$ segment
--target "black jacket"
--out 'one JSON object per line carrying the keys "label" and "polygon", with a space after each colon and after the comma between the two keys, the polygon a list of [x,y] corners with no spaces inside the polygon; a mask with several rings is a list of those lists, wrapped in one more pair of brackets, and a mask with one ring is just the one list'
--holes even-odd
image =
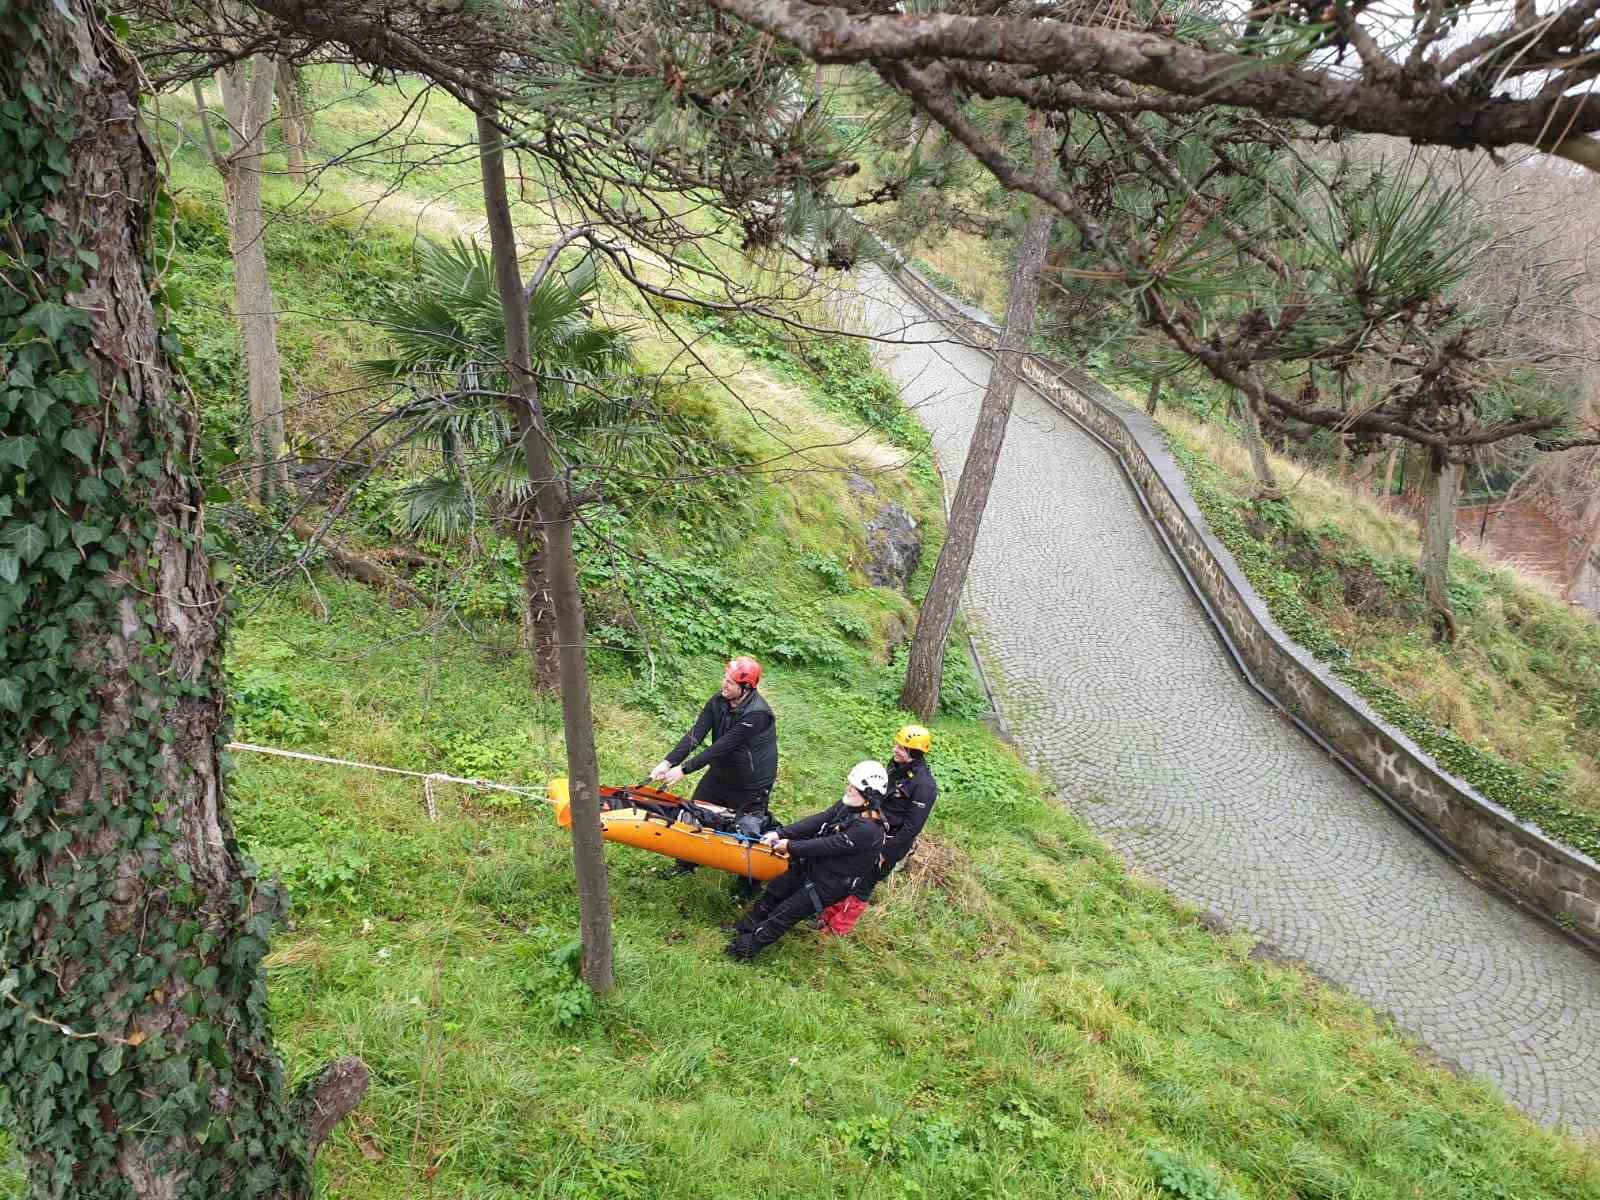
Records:
{"label": "black jacket", "polygon": [[925,825],[937,797],[937,785],[925,759],[914,758],[906,764],[892,763],[889,769],[889,784],[886,797],[881,807],[889,829],[882,854],[892,863],[904,857]]}
{"label": "black jacket", "polygon": [[[714,801],[720,797],[733,801],[752,799],[770,792],[777,774],[778,748],[774,713],[759,692],[753,689],[737,709],[718,693],[710,697],[692,728],[665,758],[672,766],[681,764],[686,774],[709,768],[695,796]],[[710,734],[711,745],[685,761],[686,756]]]}
{"label": "black jacket", "polygon": [[867,814],[870,810],[853,808],[840,802],[827,809],[779,829],[779,837],[788,840],[787,852],[791,860],[791,870],[799,870],[826,896],[836,899],[856,891],[874,878],[885,835],[882,821]]}

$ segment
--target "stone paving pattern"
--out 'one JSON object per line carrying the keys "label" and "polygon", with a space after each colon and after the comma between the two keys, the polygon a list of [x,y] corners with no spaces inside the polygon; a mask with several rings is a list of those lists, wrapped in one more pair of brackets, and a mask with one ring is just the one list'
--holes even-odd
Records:
{"label": "stone paving pattern", "polygon": [[[967,597],[1020,749],[1073,810],[1123,855],[1132,869],[1273,944],[1277,949],[1382,1010],[1448,1062],[1490,1080],[1535,1120],[1581,1133],[1600,1130],[1600,962],[1470,882],[1253,692],[1237,673],[1145,518],[1112,457],[1025,386],[1019,394],[969,575]],[[851,302],[866,330],[882,337],[875,354],[929,430],[950,487],[960,472],[988,370],[987,356],[953,342],[882,274],[869,272]]]}

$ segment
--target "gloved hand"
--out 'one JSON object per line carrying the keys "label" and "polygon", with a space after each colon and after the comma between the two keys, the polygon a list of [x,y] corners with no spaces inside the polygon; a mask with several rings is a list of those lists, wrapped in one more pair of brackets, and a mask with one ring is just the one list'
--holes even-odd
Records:
{"label": "gloved hand", "polygon": [[762,843],[775,846],[780,840],[779,835],[777,831],[767,831],[761,838]]}
{"label": "gloved hand", "polygon": [[653,781],[660,781],[673,769],[673,765],[668,761],[664,759],[654,767],[650,773],[649,778]]}

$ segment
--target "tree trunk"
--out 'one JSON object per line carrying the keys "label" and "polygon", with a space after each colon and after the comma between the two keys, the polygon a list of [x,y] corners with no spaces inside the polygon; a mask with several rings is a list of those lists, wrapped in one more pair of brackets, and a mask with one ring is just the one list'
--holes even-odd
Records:
{"label": "tree trunk", "polygon": [[1422,565],[1425,603],[1435,623],[1437,638],[1454,642],[1457,632],[1456,621],[1449,602],[1448,587],[1449,562],[1455,529],[1461,469],[1459,465],[1434,452],[1430,460],[1428,509],[1425,526]]}
{"label": "tree trunk", "polygon": [[1597,491],[1587,505],[1582,521],[1579,551],[1563,587],[1563,599],[1569,603],[1576,601],[1585,574],[1591,559],[1600,543],[1600,490]]}
{"label": "tree trunk", "polygon": [[[936,713],[940,697],[945,650],[1000,455],[1018,383],[1023,358],[1032,335],[1039,292],[1039,278],[1055,214],[1048,207],[1036,202],[1022,235],[1011,277],[1003,331],[952,505],[945,536],[930,586],[921,606],[909,654],[906,678],[899,701],[900,707],[928,721]],[[1040,123],[1034,130],[1034,161],[1042,166],[1049,158],[1049,131]]]}
{"label": "tree trunk", "polygon": [[1382,492],[1382,496],[1386,499],[1393,495],[1396,464],[1401,448],[1397,443],[1390,451],[1387,457]]}
{"label": "tree trunk", "polygon": [[529,343],[527,310],[505,180],[501,136],[490,118],[480,113],[477,120],[485,201],[498,288],[505,317],[508,366],[521,401],[513,413],[521,435],[556,616],[565,745],[570,793],[574,862],[579,899],[584,979],[597,994],[609,991],[614,985],[611,906],[599,816],[598,773],[587,665],[585,619],[573,548],[574,513],[569,488],[553,469],[550,438],[543,411]]}
{"label": "tree trunk", "polygon": [[289,488],[280,358],[276,338],[275,300],[270,285],[265,254],[262,200],[262,166],[276,73],[276,62],[259,55],[217,72],[230,132],[231,150],[216,161],[227,191],[236,312],[241,328],[247,377],[250,461],[256,466],[254,493],[264,503]]}
{"label": "tree trunk", "polygon": [[307,178],[306,149],[309,138],[309,118],[301,88],[303,82],[296,67],[290,62],[281,60],[278,64],[276,85],[281,125],[285,148],[287,168],[291,177],[303,184]]}
{"label": "tree trunk", "polygon": [[1281,492],[1272,470],[1264,439],[1261,432],[1258,413],[1255,401],[1247,395],[1241,394],[1239,398],[1239,408],[1244,436],[1254,475],[1258,485],[1256,500],[1275,500],[1281,498]]}
{"label": "tree trunk", "polygon": [[535,690],[543,694],[555,694],[560,688],[559,640],[554,602],[551,593],[545,557],[536,530],[530,527],[532,514],[525,514],[518,522],[516,535],[523,573],[524,607],[522,622],[523,645],[529,656],[530,679]]}
{"label": "tree trunk", "polygon": [[139,122],[139,71],[93,5],[81,0],[24,4],[0,0],[0,88],[16,114],[0,128],[11,235],[31,269],[7,280],[27,290],[19,305],[0,306],[0,445],[8,449],[0,587],[0,922],[6,972],[0,984],[0,1118],[28,1169],[31,1195],[69,1200],[158,1200],[245,1195],[290,1200],[310,1195],[310,1157],[333,1124],[366,1090],[366,1068],[341,1059],[294,1097],[272,1046],[261,963],[282,892],[255,878],[233,838],[224,795],[223,601],[207,560],[201,489],[192,469],[197,422],[175,383],[151,295],[150,241],[159,174]]}

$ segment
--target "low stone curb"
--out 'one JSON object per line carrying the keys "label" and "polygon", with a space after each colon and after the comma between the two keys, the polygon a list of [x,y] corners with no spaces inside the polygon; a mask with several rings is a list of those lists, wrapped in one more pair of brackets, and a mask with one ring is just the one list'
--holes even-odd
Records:
{"label": "low stone curb", "polygon": [[[1389,724],[1280,629],[1228,551],[1212,534],[1156,424],[1096,381],[1071,367],[1030,353],[1021,375],[1043,398],[1102,442],[1121,462],[1168,545],[1240,661],[1247,678],[1443,851],[1475,870],[1594,952],[1600,953],[1600,862],[1553,840],[1442,768],[1402,732]],[[998,346],[997,332],[986,315],[946,297],[890,250],[889,274],[927,311],[976,346],[991,352]]]}

